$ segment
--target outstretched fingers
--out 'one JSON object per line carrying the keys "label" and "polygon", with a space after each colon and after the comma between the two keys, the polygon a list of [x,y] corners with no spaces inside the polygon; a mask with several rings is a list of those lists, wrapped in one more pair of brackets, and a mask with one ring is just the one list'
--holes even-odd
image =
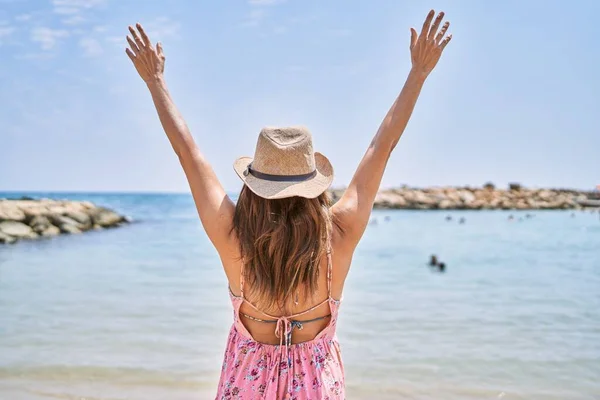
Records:
{"label": "outstretched fingers", "polygon": [[450,41],[452,39],[452,35],[450,34],[444,39],[440,45],[441,50],[445,50],[444,49]]}
{"label": "outstretched fingers", "polygon": [[420,34],[420,38],[427,38],[432,20],[435,13],[432,9],[428,14],[425,20]]}
{"label": "outstretched fingers", "polygon": [[428,76],[437,64],[444,49],[450,41],[453,35],[446,35],[450,25],[449,21],[444,21],[445,13],[440,11],[434,21],[435,11],[431,10],[428,14],[423,24],[422,29],[418,37],[416,31],[411,28],[411,40],[410,47],[412,66],[418,72]]}
{"label": "outstretched fingers", "polygon": [[138,32],[131,26],[129,26],[129,30],[137,45],[139,49],[143,49],[145,46],[144,42],[142,40],[138,34]]}
{"label": "outstretched fingers", "polygon": [[151,42],[148,36],[140,23],[137,23],[136,26],[140,34],[145,46],[146,46],[149,48],[151,48],[152,47]]}
{"label": "outstretched fingers", "polygon": [[137,44],[133,41],[129,35],[127,36],[127,40],[131,49],[135,55],[138,55],[140,51],[140,50]]}
{"label": "outstretched fingers", "polygon": [[135,63],[135,58],[136,58],[135,54],[128,48],[125,49],[126,53],[133,63],[134,61]]}
{"label": "outstretched fingers", "polygon": [[429,40],[433,40],[439,26],[444,16],[444,12],[440,12],[434,22],[429,31],[427,38]]}
{"label": "outstretched fingers", "polygon": [[443,26],[440,31],[437,35],[435,39],[435,43],[439,46],[441,42],[449,27],[450,24],[447,20]]}

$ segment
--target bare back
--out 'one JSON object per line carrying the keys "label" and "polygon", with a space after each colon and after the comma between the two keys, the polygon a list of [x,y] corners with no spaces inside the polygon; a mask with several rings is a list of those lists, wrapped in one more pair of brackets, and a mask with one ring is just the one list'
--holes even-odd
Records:
{"label": "bare back", "polygon": [[[319,265],[319,280],[318,289],[311,298],[305,299],[299,298],[297,304],[293,302],[287,305],[285,309],[273,308],[260,310],[275,317],[290,315],[302,314],[301,321],[312,321],[304,324],[302,329],[294,329],[292,333],[292,343],[300,343],[312,340],[324,329],[329,325],[331,312],[328,300],[330,296],[327,280],[328,258],[325,254],[321,259]],[[342,296],[343,286],[351,259],[351,254],[344,254],[342,249],[336,250],[336,245],[339,241],[340,232],[334,227],[331,237],[331,300],[339,302]],[[257,342],[268,344],[279,344],[281,338],[276,336],[273,326],[265,322],[265,316],[247,303],[243,303],[240,308],[240,313],[252,318],[240,318],[248,331]],[[241,297],[240,280],[243,265],[239,258],[239,250],[238,255],[229,266],[224,264],[225,271],[231,271],[231,278],[228,273],[229,286],[232,296]],[[250,303],[257,297],[252,295],[252,287],[245,286],[244,296]]]}

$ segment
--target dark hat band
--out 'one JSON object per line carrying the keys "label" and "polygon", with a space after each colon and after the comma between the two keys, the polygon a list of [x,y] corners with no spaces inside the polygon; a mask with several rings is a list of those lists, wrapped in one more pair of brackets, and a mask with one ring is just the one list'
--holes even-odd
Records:
{"label": "dark hat band", "polygon": [[250,163],[247,168],[247,172],[255,177],[262,180],[278,182],[300,182],[308,180],[314,178],[317,174],[317,169],[311,172],[306,174],[292,175],[276,175],[263,173],[253,169],[252,168]]}

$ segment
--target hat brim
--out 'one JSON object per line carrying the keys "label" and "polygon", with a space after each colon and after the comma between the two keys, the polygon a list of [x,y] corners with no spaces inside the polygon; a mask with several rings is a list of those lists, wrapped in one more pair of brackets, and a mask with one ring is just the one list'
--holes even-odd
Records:
{"label": "hat brim", "polygon": [[316,175],[314,177],[304,181],[272,181],[260,179],[251,174],[247,173],[247,168],[254,158],[250,157],[240,157],[234,163],[234,169],[240,178],[250,190],[259,196],[266,199],[278,199],[296,196],[307,198],[315,198],[327,190],[330,186],[333,180],[333,168],[329,160],[322,153],[315,152]]}

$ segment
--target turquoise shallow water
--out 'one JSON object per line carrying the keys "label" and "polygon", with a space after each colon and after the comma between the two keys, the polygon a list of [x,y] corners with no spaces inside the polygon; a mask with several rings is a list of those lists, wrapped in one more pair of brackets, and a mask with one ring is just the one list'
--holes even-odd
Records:
{"label": "turquoise shallow water", "polygon": [[[600,215],[580,212],[536,212],[534,218],[519,220],[526,213],[493,211],[477,212],[377,211],[356,253],[344,295],[338,333],[347,370],[347,399],[600,399]],[[60,194],[51,197],[82,198],[115,208],[139,222],[119,229],[0,247],[0,400],[66,399],[139,400],[214,398],[226,337],[232,318],[225,277],[216,254],[201,229],[191,198],[186,195],[88,195]],[[432,273],[425,264],[433,252],[449,265],[446,274]],[[513,223],[506,220],[510,213],[517,217]],[[464,226],[457,223],[459,217],[467,218]],[[453,222],[444,221],[447,214],[454,216]]]}

